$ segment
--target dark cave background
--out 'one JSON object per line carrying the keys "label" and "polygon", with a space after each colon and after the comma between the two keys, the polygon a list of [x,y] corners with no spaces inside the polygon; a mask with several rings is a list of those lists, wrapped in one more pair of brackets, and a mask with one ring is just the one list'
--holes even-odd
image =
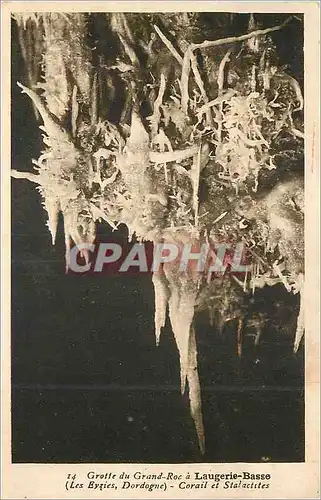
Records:
{"label": "dark cave background", "polygon": [[[236,356],[235,331],[232,324],[220,338],[205,316],[200,316],[197,323],[199,361],[207,451],[204,457],[200,456],[187,399],[180,396],[178,355],[169,324],[164,328],[159,347],[155,347],[153,318],[154,300],[151,276],[72,276],[64,274],[64,241],[61,220],[56,246],[52,247],[39,194],[29,181],[12,179],[12,462],[60,463],[77,462],[130,462],[153,463],[202,462],[296,462],[304,460],[304,347],[294,356],[292,347],[298,300],[279,287],[257,292],[256,308],[263,307],[272,319],[264,331],[259,348],[255,350],[252,341],[245,342],[242,360]],[[29,100],[21,94],[16,81],[27,82],[15,22],[12,27],[12,169],[31,170],[31,158],[37,158],[42,148],[41,135]],[[303,25],[290,23],[285,30],[273,35],[281,62],[289,65],[289,71],[303,87]],[[284,21],[285,14],[260,15],[263,28]],[[240,13],[232,34],[245,32],[249,15]],[[214,13],[203,13],[204,38],[213,21]],[[108,226],[100,226],[99,237],[109,238]],[[123,242],[127,234],[120,232],[117,237]],[[279,325],[289,324],[287,335]]]}

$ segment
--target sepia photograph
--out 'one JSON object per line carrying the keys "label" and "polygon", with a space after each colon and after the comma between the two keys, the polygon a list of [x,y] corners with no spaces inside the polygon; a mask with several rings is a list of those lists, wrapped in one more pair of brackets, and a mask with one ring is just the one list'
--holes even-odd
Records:
{"label": "sepia photograph", "polygon": [[136,498],[164,499],[203,498],[319,498],[320,374],[320,22],[320,5],[316,2],[228,2],[148,1],[91,2],[6,2],[1,4],[1,487],[2,500]]}
{"label": "sepia photograph", "polygon": [[304,220],[305,216],[304,14],[251,12],[13,12],[11,19],[11,230],[12,287],[11,292],[11,455],[13,463],[246,463],[305,462]]}

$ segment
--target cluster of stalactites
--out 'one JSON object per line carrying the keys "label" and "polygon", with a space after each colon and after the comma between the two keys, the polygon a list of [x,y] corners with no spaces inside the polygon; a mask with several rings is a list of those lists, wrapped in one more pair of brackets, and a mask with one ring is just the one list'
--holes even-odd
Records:
{"label": "cluster of stalactites", "polygon": [[[219,96],[211,102],[207,97],[194,52],[196,46],[189,47],[182,58],[159,28],[155,30],[181,66],[180,99],[173,101],[177,107],[167,108],[164,100],[166,85],[165,75],[161,74],[158,95],[154,103],[153,113],[149,119],[150,131],[145,128],[134,102],[132,108],[131,121],[125,141],[115,156],[115,173],[109,179],[111,187],[117,176],[121,178],[127,191],[126,196],[120,193],[118,198],[123,200],[124,210],[117,221],[110,221],[107,214],[84,195],[81,185],[77,182],[83,151],[76,147],[74,141],[79,121],[78,94],[88,94],[89,79],[85,78],[73,88],[71,99],[72,109],[71,118],[72,130],[70,135],[59,124],[42,100],[35,92],[20,84],[21,90],[30,97],[43,120],[44,142],[48,148],[36,163],[37,174],[13,172],[13,176],[30,180],[38,185],[44,200],[44,206],[48,214],[48,225],[54,244],[57,230],[59,212],[63,213],[66,245],[66,264],[68,268],[71,240],[77,245],[94,242],[97,220],[103,218],[116,229],[115,223],[125,222],[131,233],[135,233],[142,239],[151,239],[155,241],[163,235],[159,227],[154,231],[155,220],[151,217],[148,226],[141,223],[151,211],[151,205],[157,203],[158,212],[166,209],[170,168],[189,180],[191,193],[191,206],[186,208],[186,212],[192,211],[193,217],[184,230],[188,237],[200,228],[199,199],[200,176],[207,163],[210,152],[209,144],[200,134],[194,134],[195,142],[175,151],[165,133],[164,117],[172,108],[179,112],[171,118],[179,133],[194,108],[195,130],[202,120],[209,128],[213,127],[214,117],[230,117],[230,121],[234,120],[239,110],[246,103],[251,110],[257,99],[261,105],[260,96],[253,90],[249,97],[223,88],[225,66],[229,59],[229,51],[221,62],[218,76]],[[183,274],[178,275],[175,266],[164,266],[163,275],[154,274],[153,279],[155,294],[155,331],[157,344],[168,312],[180,358],[181,391],[188,389],[190,402],[191,414],[195,424],[200,450],[205,451],[205,439],[202,414],[200,385],[197,367],[197,347],[193,323],[200,284],[199,279]],[[121,41],[133,67],[139,63],[133,51],[134,39],[130,38],[129,28],[122,15],[114,15],[112,28],[119,31]],[[245,150],[252,151],[250,160],[246,163],[247,172],[254,161],[254,145],[259,151],[264,141],[263,137],[248,137],[240,127],[235,142],[240,143],[241,132]],[[232,144],[233,127],[229,127],[230,139],[223,138],[222,122],[215,132],[218,136],[217,160],[231,175],[231,162],[226,166],[219,153]],[[190,95],[190,82],[193,75],[202,105],[196,108]],[[295,346],[297,350],[303,334],[303,304],[299,315]],[[160,189],[153,177],[153,172],[159,171],[160,164],[164,171],[164,189]],[[87,167],[84,182],[91,186],[93,182],[91,168]],[[180,233],[177,227],[170,227],[171,234],[180,244]],[[94,155],[109,154],[107,143],[103,150],[95,151]],[[247,42],[257,51],[256,37]],[[54,106],[50,93],[46,97],[47,105]],[[93,113],[93,124],[98,120],[97,109]],[[79,68],[78,75],[82,74],[84,68]],[[85,85],[86,91],[82,91],[81,82]],[[299,291],[303,293],[303,279]],[[213,218],[213,225],[219,221]],[[45,60],[50,65],[50,57]]]}

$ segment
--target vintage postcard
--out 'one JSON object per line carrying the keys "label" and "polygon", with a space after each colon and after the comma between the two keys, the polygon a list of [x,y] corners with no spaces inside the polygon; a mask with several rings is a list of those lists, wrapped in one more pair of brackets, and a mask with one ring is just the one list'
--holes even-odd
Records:
{"label": "vintage postcard", "polygon": [[35,2],[2,2],[1,7],[1,90],[2,100],[1,207],[2,487],[2,499],[215,498],[319,498],[320,300],[319,230],[320,226],[320,6],[318,2]]}

